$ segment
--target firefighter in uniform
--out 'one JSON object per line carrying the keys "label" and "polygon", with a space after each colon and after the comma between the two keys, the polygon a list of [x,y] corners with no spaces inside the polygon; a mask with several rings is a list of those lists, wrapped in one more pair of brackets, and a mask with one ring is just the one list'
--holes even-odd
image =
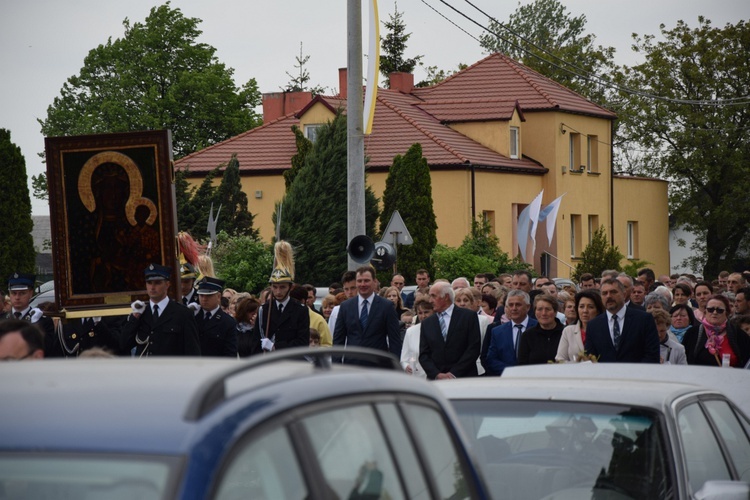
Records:
{"label": "firefighter in uniform", "polygon": [[0,319],[20,319],[34,324],[44,332],[44,357],[62,357],[63,353],[60,344],[52,319],[43,315],[41,310],[30,306],[36,279],[35,275],[16,272],[8,277],[8,286],[11,302],[11,309],[5,314],[0,313]]}
{"label": "firefighter in uniform", "polygon": [[201,353],[193,310],[169,298],[167,294],[170,284],[171,268],[152,263],[145,271],[146,290],[150,300],[146,303],[135,301],[131,306],[133,311],[128,317],[122,328],[123,349],[128,351],[136,346],[136,356],[199,356]]}
{"label": "firefighter in uniform", "polygon": [[307,306],[290,297],[289,293],[294,282],[294,263],[292,249],[288,242],[278,241],[275,245],[275,255],[276,265],[270,277],[271,293],[266,303],[260,307],[251,338],[251,353],[255,354],[268,352],[278,349],[293,347],[309,347],[309,314]]}
{"label": "firefighter in uniform", "polygon": [[217,278],[211,277],[204,277],[198,284],[197,292],[201,308],[196,315],[202,356],[218,356],[237,357],[237,336],[236,321],[221,309],[221,296],[225,282]]}

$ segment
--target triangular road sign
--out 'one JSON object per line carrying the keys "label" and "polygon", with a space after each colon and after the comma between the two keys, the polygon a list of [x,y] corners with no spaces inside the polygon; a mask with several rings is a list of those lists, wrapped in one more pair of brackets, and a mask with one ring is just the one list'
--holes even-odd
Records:
{"label": "triangular road sign", "polygon": [[396,244],[409,245],[413,244],[413,240],[402,218],[397,210],[393,212],[393,213],[388,224],[383,233],[382,241],[389,243],[395,246]]}

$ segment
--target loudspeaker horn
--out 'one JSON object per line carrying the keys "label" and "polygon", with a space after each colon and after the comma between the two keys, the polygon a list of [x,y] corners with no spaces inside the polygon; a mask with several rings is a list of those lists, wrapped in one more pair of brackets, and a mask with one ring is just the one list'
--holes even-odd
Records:
{"label": "loudspeaker horn", "polygon": [[396,262],[396,249],[390,244],[382,241],[375,244],[374,255],[371,260],[372,265],[378,270],[385,270],[392,269],[393,264]]}
{"label": "loudspeaker horn", "polygon": [[347,247],[347,252],[352,260],[359,264],[369,263],[373,257],[375,250],[375,245],[372,240],[372,239],[365,235],[357,235],[349,243]]}

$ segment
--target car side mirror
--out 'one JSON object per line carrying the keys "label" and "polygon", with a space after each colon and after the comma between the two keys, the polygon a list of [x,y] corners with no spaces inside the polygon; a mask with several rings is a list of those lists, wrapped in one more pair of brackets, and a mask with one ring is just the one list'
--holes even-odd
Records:
{"label": "car side mirror", "polygon": [[695,495],[695,500],[747,500],[750,496],[750,484],[739,481],[717,480],[708,480]]}

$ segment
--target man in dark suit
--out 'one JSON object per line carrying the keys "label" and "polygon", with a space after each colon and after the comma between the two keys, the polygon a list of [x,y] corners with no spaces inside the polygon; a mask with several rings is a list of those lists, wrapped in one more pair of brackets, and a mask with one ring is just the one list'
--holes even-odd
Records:
{"label": "man in dark suit", "polygon": [[277,252],[277,265],[270,277],[271,293],[266,303],[261,306],[253,328],[250,350],[251,354],[270,352],[279,349],[294,347],[308,347],[310,318],[307,306],[293,299],[289,295],[293,282],[293,277],[290,271],[293,267],[293,261],[284,263],[287,259],[291,259],[291,248],[287,242],[280,241],[276,243],[278,249],[288,247],[288,255],[279,260]]}
{"label": "man in dark suit", "polygon": [[123,320],[122,315],[112,317],[95,317],[73,318],[63,325],[62,346],[66,357],[79,356],[82,352],[95,347],[106,349],[113,354],[120,354],[119,335],[119,326]]}
{"label": "man in dark suit", "polygon": [[632,278],[625,273],[621,273],[617,276],[617,280],[623,285],[624,291],[625,306],[640,310],[645,312],[646,310],[644,306],[632,302],[631,297],[634,286]]}
{"label": "man in dark suit", "polygon": [[601,293],[606,311],[589,322],[586,333],[585,348],[587,354],[599,356],[599,362],[660,363],[659,340],[655,322],[652,315],[631,307],[625,307],[625,294],[623,284],[616,279],[608,278],[601,283]]}
{"label": "man in dark suit", "polygon": [[399,322],[394,304],[375,293],[375,272],[371,266],[363,266],[356,270],[356,280],[358,295],[343,302],[340,306],[334,330],[333,339],[333,345],[366,347],[390,352],[400,358],[402,343],[399,333]]}
{"label": "man in dark suit", "polygon": [[449,379],[474,376],[478,376],[477,363],[481,347],[481,341],[477,314],[471,310],[454,306],[454,293],[449,283],[440,282],[433,285],[430,290],[430,300],[433,305],[435,313],[423,322],[421,328],[419,361],[429,379]]}
{"label": "man in dark suit", "polygon": [[44,358],[63,356],[62,349],[51,318],[44,316],[41,310],[30,306],[36,279],[36,275],[15,272],[8,279],[8,288],[11,301],[11,309],[6,313],[0,313],[0,319],[17,319],[33,323],[44,332]]}
{"label": "man in dark suit", "polygon": [[237,357],[237,334],[236,321],[221,309],[221,296],[225,282],[217,278],[211,277],[205,277],[199,282],[197,292],[201,309],[197,312],[196,319],[198,329],[202,356],[216,356]]}
{"label": "man in dark suit", "polygon": [[149,299],[146,304],[138,300],[132,304],[133,313],[129,315],[122,328],[122,342],[123,350],[128,351],[136,347],[136,356],[197,356],[201,354],[196,324],[193,311],[181,304],[170,299],[167,294],[170,285],[169,280],[172,270],[167,267],[152,263],[145,271],[146,289]]}
{"label": "man in dark suit", "polygon": [[506,367],[517,365],[518,348],[523,332],[536,325],[537,321],[528,315],[530,307],[530,299],[528,294],[522,290],[517,289],[509,291],[505,308],[509,321],[493,328],[489,334],[485,336],[485,343],[489,343],[483,364],[487,375],[501,376]]}

